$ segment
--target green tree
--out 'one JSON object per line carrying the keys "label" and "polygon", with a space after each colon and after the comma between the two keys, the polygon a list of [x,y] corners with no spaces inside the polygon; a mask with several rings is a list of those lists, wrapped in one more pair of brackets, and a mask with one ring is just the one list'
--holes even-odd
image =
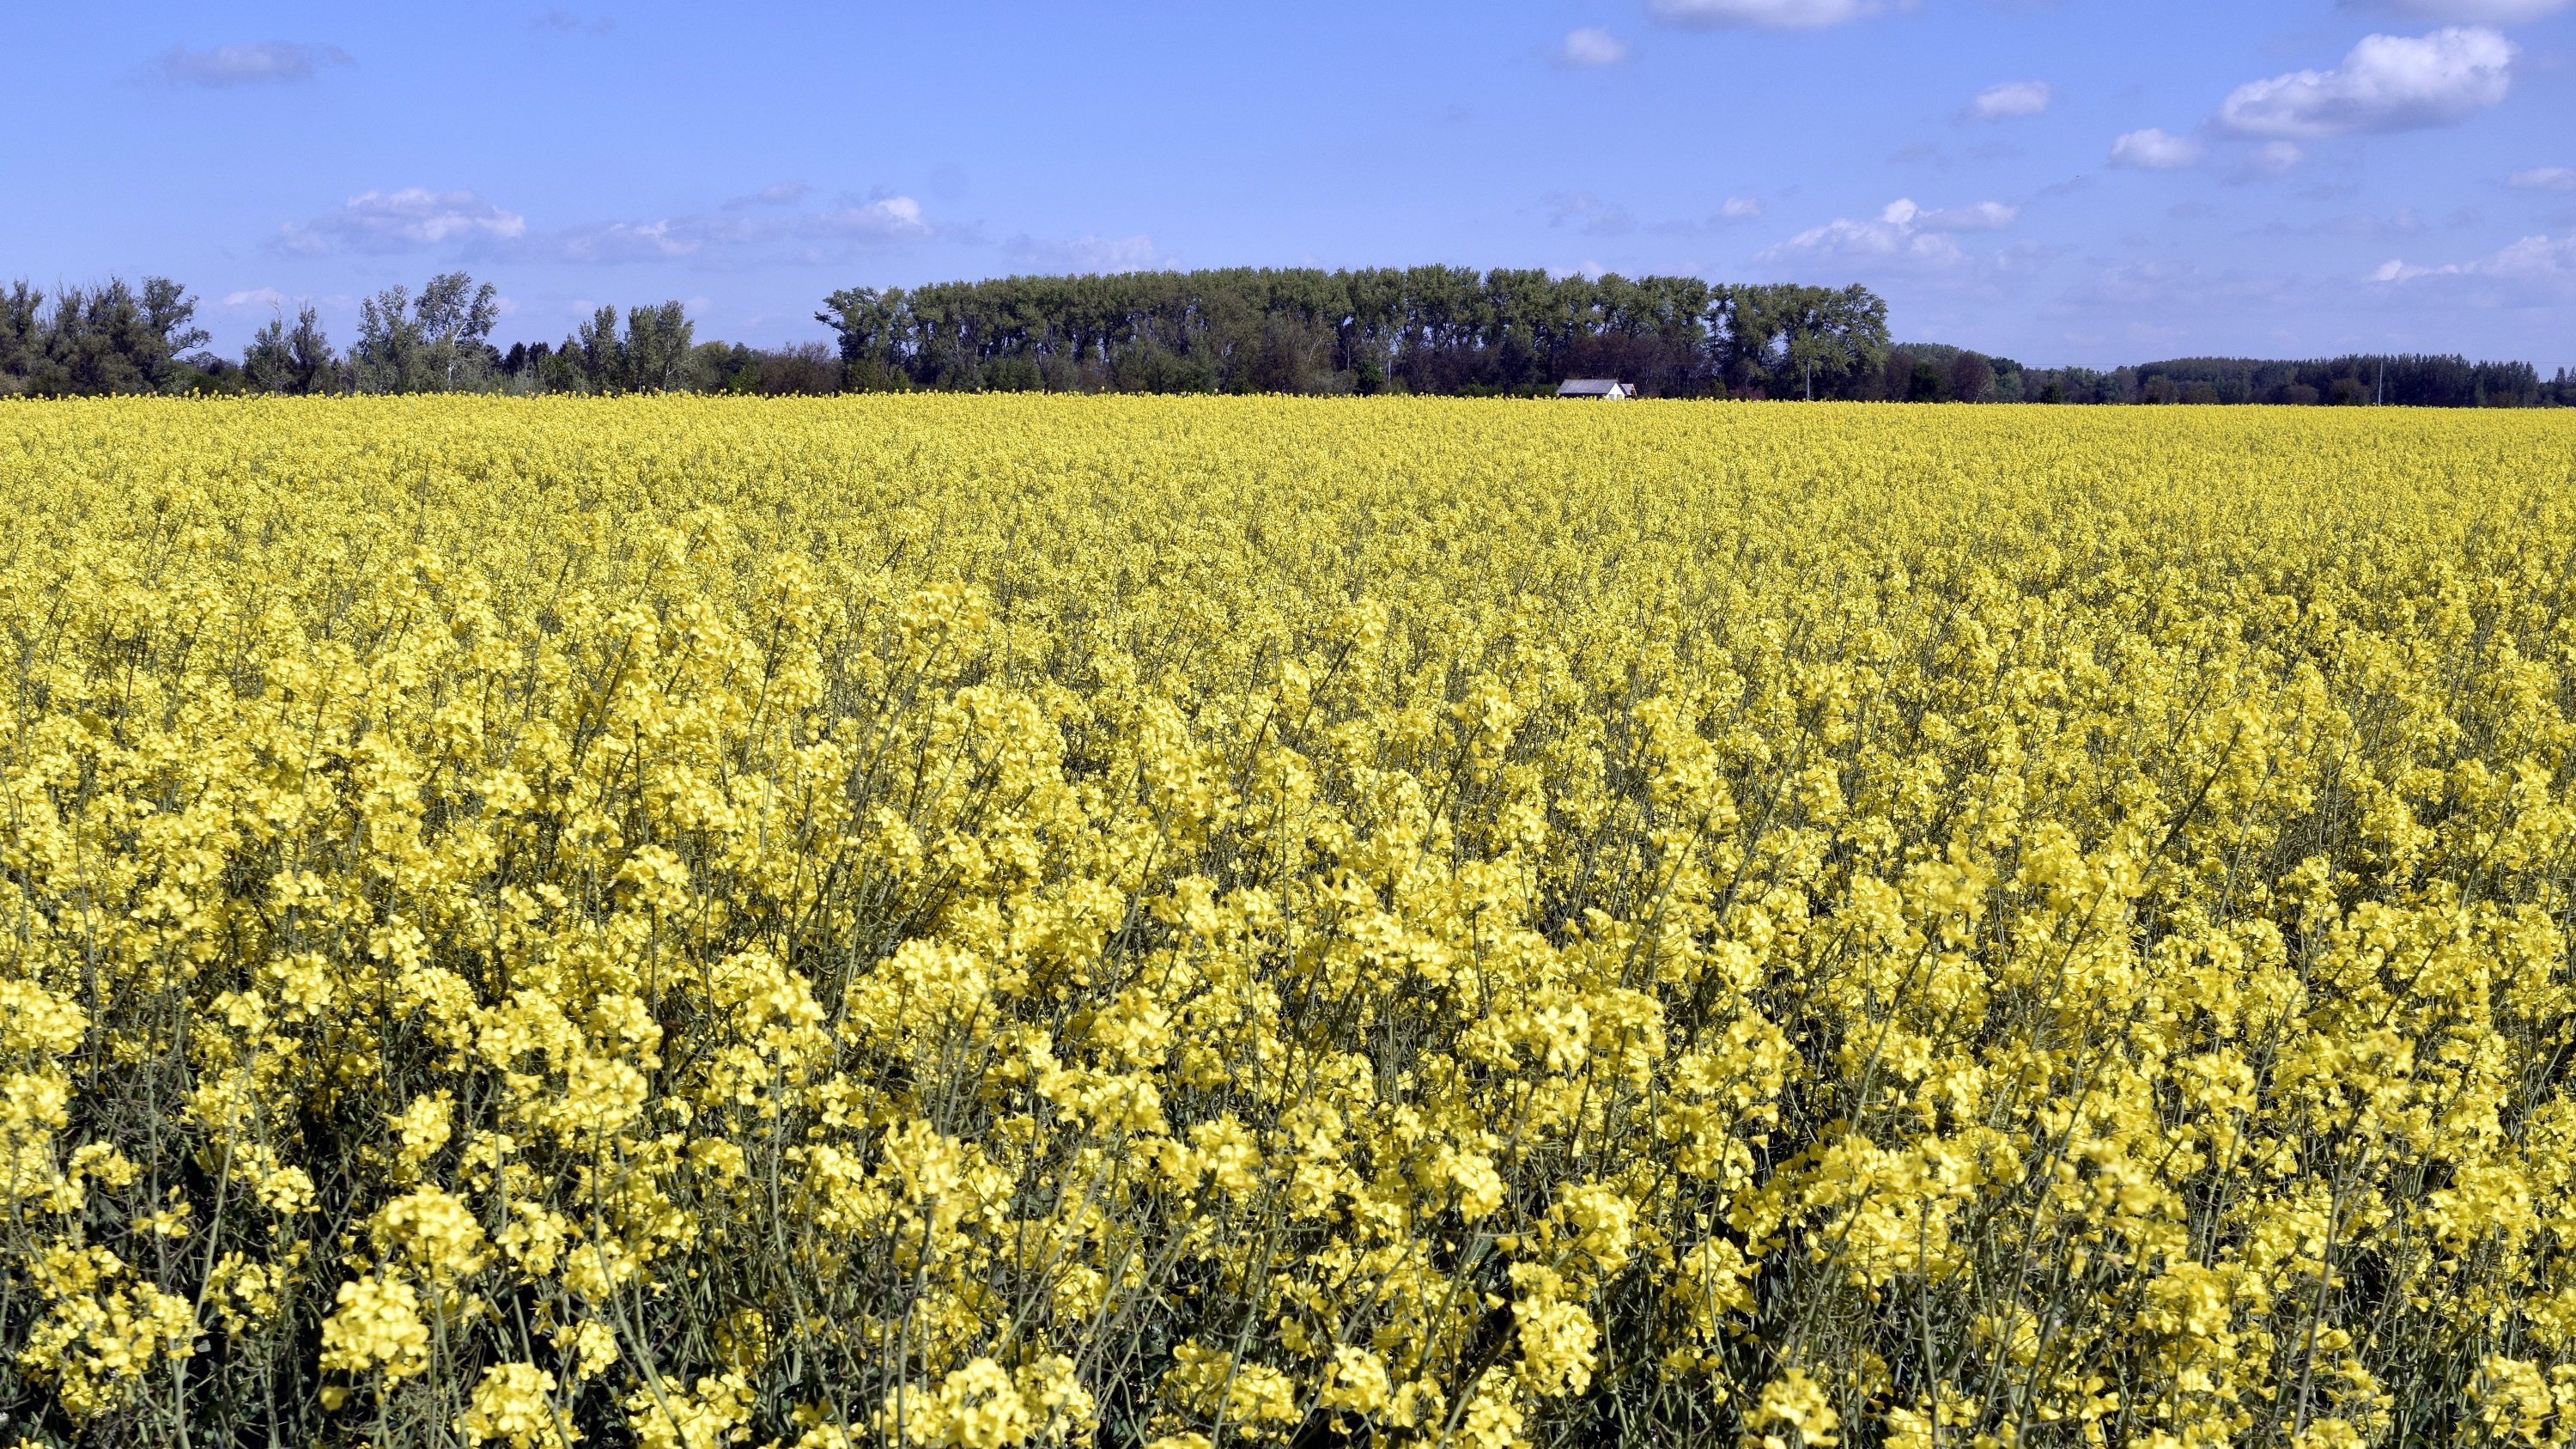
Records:
{"label": "green tree", "polygon": [[1357,271],[1243,268],[937,283],[909,290],[853,288],[832,293],[816,316],[837,331],[850,386],[1009,387],[1341,391],[1543,391],[1566,375],[1618,375],[1661,395],[1687,395],[1726,386],[1788,394],[1848,395],[1876,388],[1874,368],[1886,345],[1884,304],[1862,288],[1713,287],[1695,277],[1552,277],[1540,270],[1427,267]]}
{"label": "green tree", "polygon": [[361,301],[358,337],[348,356],[358,389],[379,394],[417,390],[424,379],[426,365],[425,342],[420,325],[411,314],[411,296],[408,287],[397,283]]}
{"label": "green tree", "polygon": [[1986,401],[1995,386],[1996,374],[1991,361],[1982,354],[1972,351],[1963,351],[1951,360],[1947,378],[1949,395],[1955,400],[1972,403]]}
{"label": "green tree", "polygon": [[689,386],[694,325],[686,316],[684,304],[674,299],[655,306],[629,308],[625,335],[621,349],[620,385],[633,391],[669,391]]}
{"label": "green tree", "polygon": [[497,289],[461,271],[434,275],[415,300],[406,285],[395,284],[362,301],[358,336],[347,357],[357,387],[368,392],[452,391],[485,385],[493,369],[493,355],[486,340],[498,317]]}
{"label": "green tree", "polygon": [[1733,387],[1757,386],[1774,397],[1839,396],[1880,366],[1889,348],[1885,301],[1857,284],[1839,289],[1792,284],[1721,287],[1715,303],[1722,316],[1724,375]]}
{"label": "green tree", "polygon": [[147,276],[137,301],[138,316],[126,347],[155,386],[166,389],[183,380],[184,354],[203,347],[209,339],[208,331],[193,324],[197,303],[180,284],[165,277]]}
{"label": "green tree", "polygon": [[25,393],[44,353],[43,294],[21,279],[0,295],[0,394]]}
{"label": "green tree", "polygon": [[415,303],[414,318],[420,349],[419,372],[442,392],[478,383],[489,371],[485,342],[498,318],[496,288],[488,282],[478,286],[467,273],[461,271],[434,275]]}
{"label": "green tree", "polygon": [[282,310],[259,329],[244,355],[243,367],[251,388],[260,391],[301,395],[335,390],[338,380],[337,358],[318,322],[315,308],[308,303],[300,306],[293,329],[287,327]]}
{"label": "green tree", "polygon": [[182,351],[203,345],[208,335],[192,324],[196,303],[178,283],[158,276],[145,278],[139,291],[118,278],[92,289],[65,290],[42,327],[24,390],[47,395],[133,393],[183,390],[202,378],[202,372],[181,358]]}
{"label": "green tree", "polygon": [[625,387],[624,353],[616,310],[613,306],[601,305],[591,317],[578,325],[575,333],[557,353],[566,359],[590,391],[615,391]]}

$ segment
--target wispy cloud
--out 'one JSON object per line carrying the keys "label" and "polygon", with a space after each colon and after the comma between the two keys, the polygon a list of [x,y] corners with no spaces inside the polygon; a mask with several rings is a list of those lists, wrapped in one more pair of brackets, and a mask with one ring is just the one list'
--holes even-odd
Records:
{"label": "wispy cloud", "polygon": [[2471,300],[2491,305],[2544,305],[2576,299],[2576,232],[2565,236],[2531,235],[2522,238],[2484,257],[2461,263],[2420,265],[2393,258],[2370,274],[2369,281],[2390,286],[2447,283],[2465,289]]}
{"label": "wispy cloud", "polygon": [[1997,120],[2041,114],[2047,110],[2055,95],[2053,86],[2044,81],[2013,81],[1987,87],[1971,100],[1965,111],[1967,118],[1979,120]]}
{"label": "wispy cloud", "polygon": [[2110,164],[2121,167],[2152,170],[2179,170],[2196,164],[2202,153],[2201,145],[2187,137],[2170,134],[2159,128],[2146,128],[2122,134],[2116,139],[2109,157]]}
{"label": "wispy cloud", "polygon": [[1618,65],[1629,57],[1629,48],[1626,43],[1607,30],[1596,27],[1583,27],[1567,32],[1551,55],[1551,62],[1563,69],[1599,69]]}
{"label": "wispy cloud", "polygon": [[2231,179],[2237,183],[2268,181],[2285,176],[2298,167],[2305,159],[2305,151],[2296,143],[2284,140],[2273,140],[2254,147],[2244,158]]}
{"label": "wispy cloud", "polygon": [[925,237],[933,232],[917,199],[907,195],[882,195],[860,200],[847,200],[802,218],[797,226],[801,234],[816,237],[842,237],[885,240]]}
{"label": "wispy cloud", "polygon": [[1637,229],[1635,219],[1625,208],[1588,191],[1550,193],[1542,199],[1542,205],[1548,213],[1550,228],[1574,228],[1586,235],[1601,236],[1625,235]]}
{"label": "wispy cloud", "polygon": [[915,198],[901,195],[848,198],[819,209],[750,218],[739,215],[685,215],[649,220],[611,220],[532,235],[517,246],[520,251],[572,262],[605,264],[681,260],[713,264],[770,249],[782,248],[816,259],[928,237],[934,232]]}
{"label": "wispy cloud", "polygon": [[1003,250],[1011,265],[1049,272],[1109,273],[1167,269],[1177,265],[1177,259],[1161,250],[1149,236],[1105,237],[1092,233],[1069,239],[1042,239],[1023,234],[1010,238]]}
{"label": "wispy cloud", "polygon": [[531,29],[559,33],[604,36],[612,32],[616,23],[613,17],[605,15],[587,17],[577,12],[564,9],[552,9],[532,21]]}
{"label": "wispy cloud", "polygon": [[2296,225],[2277,218],[2260,227],[2248,229],[2239,234],[2248,237],[2279,238],[2332,236],[2382,238],[2420,235],[2426,228],[2424,218],[2412,207],[2401,207],[2385,218],[2366,212],[2349,212]]}
{"label": "wispy cloud", "polygon": [[1959,207],[1919,211],[1913,218],[1914,225],[1926,231],[1943,232],[1993,231],[2007,229],[2017,220],[2019,208],[1990,200]]}
{"label": "wispy cloud", "polygon": [[2495,30],[2474,26],[2447,28],[2418,38],[2374,34],[2357,43],[2341,64],[2330,71],[2305,70],[2242,85],[2221,103],[2219,123],[2239,135],[2298,140],[2449,125],[2502,101],[2510,85],[2510,65],[2518,49]]}
{"label": "wispy cloud", "polygon": [[2532,22],[2564,10],[2571,0],[2347,0],[2342,8],[2353,11],[2377,10],[2435,22],[2502,25]]}
{"label": "wispy cloud", "polygon": [[2190,263],[2152,259],[2138,262],[2102,263],[2067,289],[2052,306],[2051,311],[2084,313],[2122,321],[2133,336],[2151,336],[2167,330],[2161,322],[2146,320],[2172,318],[2178,305],[2216,306],[2239,309],[2249,305],[2270,305],[2297,288],[2297,281],[2289,276],[2229,268],[2211,271]]}
{"label": "wispy cloud", "polygon": [[812,190],[809,184],[800,180],[777,182],[755,191],[729,198],[722,203],[724,209],[732,210],[755,207],[792,206],[802,201]]}
{"label": "wispy cloud", "polygon": [[543,229],[471,191],[437,191],[420,187],[360,193],[331,213],[281,229],[276,245],[292,254],[385,253],[432,250],[475,256],[597,264],[689,260],[708,264],[758,253],[764,248],[817,260],[927,237],[935,231],[915,198],[891,193],[845,196],[821,208],[796,206],[809,190],[801,183],[781,183],[735,201],[764,208],[755,214],[731,203],[715,212],[639,218],[614,218]]}
{"label": "wispy cloud", "polygon": [[553,259],[578,263],[601,264],[682,260],[697,257],[714,247],[758,239],[759,229],[742,223],[713,223],[689,219],[659,219],[652,221],[612,221],[580,225],[536,236],[523,248]]}
{"label": "wispy cloud", "polygon": [[349,198],[340,208],[306,223],[287,225],[277,240],[285,251],[302,254],[342,252],[390,253],[474,241],[507,241],[527,234],[525,218],[489,203],[471,190],[441,191],[412,187],[388,192],[371,190]]}
{"label": "wispy cloud", "polygon": [[1761,0],[1650,0],[1650,10],[1658,19],[1674,24],[1699,27],[1783,30],[1810,30],[1828,28],[1897,8],[1910,8],[1910,0]]}
{"label": "wispy cloud", "polygon": [[156,72],[169,84],[219,88],[224,87],[294,84],[312,79],[327,67],[354,65],[354,59],[339,46],[277,40],[220,46],[199,51],[176,46],[160,55],[155,64]]}
{"label": "wispy cloud", "polygon": [[2507,184],[2515,189],[2553,192],[2576,191],[2576,167],[2550,166],[2525,169],[2514,172],[2507,179]]}
{"label": "wispy cloud", "polygon": [[1660,222],[1648,229],[1658,234],[1677,236],[1692,236],[1709,234],[1742,226],[1763,214],[1761,204],[1754,197],[1730,196],[1703,217],[1698,218]]}
{"label": "wispy cloud", "polygon": [[1887,205],[1874,220],[1839,219],[1801,233],[1756,255],[1756,261],[1772,262],[1808,258],[1871,259],[1936,269],[1961,265],[1969,259],[1952,237],[1955,232],[1999,230],[2011,226],[2019,209],[1991,201],[1953,208],[1926,210],[1909,199],[1900,199]]}

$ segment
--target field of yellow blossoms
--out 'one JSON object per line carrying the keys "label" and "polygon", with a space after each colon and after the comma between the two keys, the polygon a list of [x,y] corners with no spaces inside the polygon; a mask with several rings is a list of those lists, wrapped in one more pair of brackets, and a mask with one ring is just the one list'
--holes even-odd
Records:
{"label": "field of yellow blossoms", "polygon": [[2576,435],[2563,413],[1019,398],[135,401],[0,405],[0,1443],[119,1446],[1467,1446],[2564,1445],[2576,1437]]}

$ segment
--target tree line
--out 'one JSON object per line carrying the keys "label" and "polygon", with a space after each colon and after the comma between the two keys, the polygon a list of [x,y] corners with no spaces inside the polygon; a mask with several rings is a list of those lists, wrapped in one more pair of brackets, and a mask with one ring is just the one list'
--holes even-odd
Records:
{"label": "tree line", "polygon": [[398,284],[361,301],[356,337],[342,350],[327,336],[314,306],[301,304],[290,319],[282,308],[258,329],[238,362],[206,350],[207,332],[196,324],[197,300],[168,278],[147,277],[138,288],[120,280],[48,296],[21,280],[0,293],[0,397],[124,394],[713,391],[743,393],[820,393],[841,391],[844,369],[827,345],[818,341],[776,350],[697,340],[682,302],[597,310],[558,345],[515,343],[505,352],[489,340],[500,313],[496,288],[461,271],[435,275],[416,293]]}
{"label": "tree line", "polygon": [[2013,359],[1938,344],[1906,343],[1888,349],[1878,395],[1891,400],[2095,404],[2163,404],[2376,405],[2455,408],[2547,406],[2576,406],[2576,373],[2562,367],[2549,379],[2526,362],[2474,362],[2460,355],[2358,354],[2304,361],[2214,358],[2173,359],[2105,370],[2082,368],[2027,368]]}
{"label": "tree line", "polygon": [[208,351],[194,296],[163,276],[44,294],[21,281],[0,292],[0,394],[703,391],[794,395],[896,389],[1545,395],[1567,376],[1619,377],[1647,396],[2101,404],[2238,403],[2463,407],[2576,406],[2576,373],[2442,355],[2352,355],[2306,362],[2194,357],[2109,369],[2026,367],[2013,359],[1939,344],[1891,342],[1885,301],[1863,287],[1712,283],[1692,277],[1553,276],[1537,269],[1397,269],[1237,269],[1006,278],[834,292],[816,315],[838,339],[770,349],[698,339],[681,302],[599,309],[558,343],[491,343],[500,310],[495,287],[458,271],[433,276],[418,292],[396,285],[362,301],[355,339],[337,349],[310,304],[263,324],[237,362]]}
{"label": "tree line", "polygon": [[1543,270],[1427,267],[1348,270],[1238,268],[1075,276],[1019,276],[900,289],[855,288],[833,293],[817,317],[839,333],[841,357],[863,385],[1001,390],[1499,394],[1550,392],[1566,376],[1622,377],[1648,396],[1867,396],[1888,343],[1886,303],[1864,287],[1714,284],[1694,277],[1552,276]]}
{"label": "tree line", "polygon": [[2460,355],[2390,354],[2291,362],[2230,358],[2193,358],[2151,363],[2136,369],[2141,402],[2259,403],[2447,407],[2514,407],[2536,404],[2576,404],[2576,380],[2564,367],[2546,381],[2530,363],[2472,361]]}
{"label": "tree line", "polygon": [[1541,394],[1569,375],[1624,377],[1649,396],[1867,397],[1888,344],[1885,302],[1862,287],[1725,286],[1685,277],[1552,278],[1545,271],[1430,267],[1349,272],[1291,269],[1014,278],[834,293],[820,314],[840,340],[772,350],[698,340],[680,302],[599,311],[558,344],[491,344],[498,313],[494,288],[459,271],[435,276],[417,293],[395,285],[362,302],[356,339],[338,350],[310,304],[263,324],[237,363],[205,350],[194,298],[165,277],[66,291],[50,300],[22,282],[0,298],[0,394],[251,392],[622,391],[822,392],[913,388],[1181,392]]}
{"label": "tree line", "polygon": [[2013,359],[1937,344],[1892,344],[1885,303],[1865,288],[1708,283],[1692,277],[1553,276],[1537,270],[1421,267],[1401,270],[1234,269],[1085,276],[1027,276],[833,293],[817,317],[838,332],[854,386],[1132,391],[1546,393],[1567,376],[1619,377],[1649,396],[2054,403],[2375,403],[2434,407],[2576,405],[2576,373],[2544,380],[2530,363],[2471,362],[2459,356],[2349,356],[2327,360],[2182,359],[2113,369],[2027,368]]}

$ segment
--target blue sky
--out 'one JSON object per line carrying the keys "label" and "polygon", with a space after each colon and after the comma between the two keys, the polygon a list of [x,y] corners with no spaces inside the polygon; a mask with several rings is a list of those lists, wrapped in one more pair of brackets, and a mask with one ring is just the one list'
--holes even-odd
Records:
{"label": "blue sky", "polygon": [[1897,336],[1978,347],[2036,364],[2109,364],[2196,353],[2307,356],[2356,349],[2442,350],[2576,366],[2576,0],[1488,0],[1484,3],[679,5],[43,5],[7,3],[16,138],[0,155],[0,272],[48,286],[158,271],[194,288],[219,345],[233,351],[278,302],[310,297],[344,341],[361,294],[459,266],[498,283],[507,303],[496,339],[558,339],[593,306],[685,298],[703,336],[774,343],[825,335],[809,316],[828,290],[1028,271],[1251,264],[1536,266],[1871,285],[1889,298]]}

